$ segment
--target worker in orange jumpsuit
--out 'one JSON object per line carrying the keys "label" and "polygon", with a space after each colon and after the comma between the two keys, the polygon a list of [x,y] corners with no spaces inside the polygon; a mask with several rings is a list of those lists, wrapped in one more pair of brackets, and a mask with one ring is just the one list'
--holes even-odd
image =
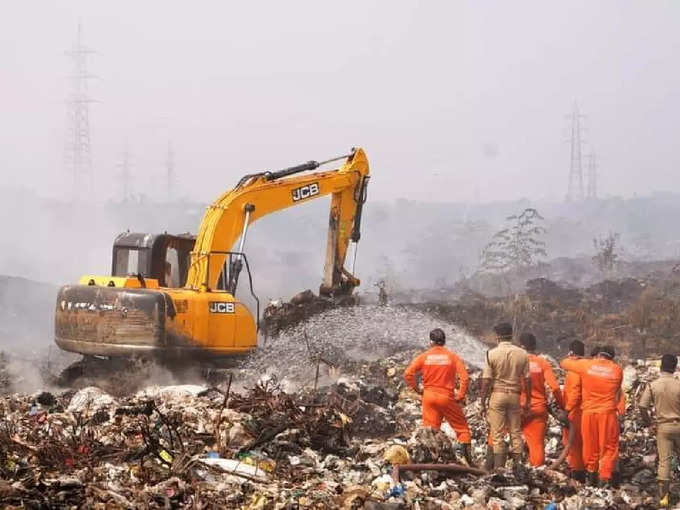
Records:
{"label": "worker in orange jumpsuit", "polygon": [[[458,440],[462,445],[465,458],[469,465],[473,465],[471,447],[471,436],[469,427],[460,403],[464,400],[469,384],[469,377],[463,361],[455,354],[444,347],[445,341],[445,334],[443,330],[436,328],[430,332],[430,348],[415,359],[405,371],[404,378],[410,387],[422,395],[422,418],[424,426],[437,429],[441,428],[442,418],[446,420],[455,432]],[[421,372],[423,390],[419,389],[416,383],[416,372]],[[456,379],[459,383],[458,392],[455,392]]]}
{"label": "worker in orange jumpsuit", "polygon": [[562,360],[561,365],[564,370],[576,372],[581,377],[582,397],[582,409],[581,429],[583,444],[583,458],[587,474],[587,482],[591,485],[596,485],[599,473],[600,484],[606,487],[610,487],[612,475],[619,452],[619,427],[617,415],[617,405],[620,399],[623,372],[620,366],[612,360],[616,354],[612,346],[603,346],[595,359],[578,359],[566,358]]}
{"label": "worker in orange jumpsuit", "polygon": [[[567,460],[571,478],[585,483],[585,470],[582,453],[583,445],[581,431],[581,392],[582,392],[580,375],[572,371],[566,371],[564,383],[563,396],[564,409],[568,414],[569,428],[563,430],[563,445],[570,448]],[[569,359],[583,359],[585,352],[585,348],[584,343],[578,340],[574,340],[570,345]],[[574,431],[574,436],[571,445],[569,445],[569,429]]]}
{"label": "worker in orange jumpsuit", "polygon": [[[626,395],[622,390],[620,396],[616,409],[617,413],[617,419],[619,423],[619,434],[623,431],[621,427],[626,408]],[[620,482],[620,473],[619,456],[617,455],[611,479],[612,485],[617,487]],[[600,351],[600,346],[594,346],[591,351],[590,355],[591,359],[596,357]]]}
{"label": "worker in orange jumpsuit", "polygon": [[529,451],[529,462],[531,466],[537,467],[543,464],[545,460],[545,437],[547,426],[548,411],[547,407],[546,384],[550,389],[554,398],[560,407],[563,407],[562,396],[560,386],[547,359],[535,354],[536,346],[536,337],[531,333],[525,333],[520,336],[520,343],[527,352],[529,360],[529,369],[531,381],[531,395],[527,397],[526,390],[523,386],[519,401],[523,405],[529,397],[530,413],[522,418],[522,432]]}

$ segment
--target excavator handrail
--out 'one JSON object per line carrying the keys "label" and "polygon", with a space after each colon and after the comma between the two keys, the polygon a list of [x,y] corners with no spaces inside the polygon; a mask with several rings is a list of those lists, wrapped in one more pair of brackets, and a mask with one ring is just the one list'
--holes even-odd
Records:
{"label": "excavator handrail", "polygon": [[[256,303],[256,328],[259,333],[260,319],[260,301],[254,290],[251,272],[246,254],[242,252],[226,251],[210,251],[212,252],[202,254],[208,258],[208,263],[211,254],[220,255],[225,255],[229,256],[236,255],[242,258],[245,262],[246,269],[248,276],[250,293]],[[209,281],[209,263],[208,265],[206,275],[206,280]],[[236,297],[234,293],[233,295],[234,299]]]}

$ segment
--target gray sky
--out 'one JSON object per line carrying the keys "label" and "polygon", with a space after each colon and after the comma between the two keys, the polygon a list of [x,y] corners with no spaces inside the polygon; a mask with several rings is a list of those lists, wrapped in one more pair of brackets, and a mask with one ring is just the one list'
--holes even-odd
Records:
{"label": "gray sky", "polygon": [[365,146],[373,168],[372,199],[471,200],[477,191],[482,200],[523,197],[562,199],[567,190],[568,153],[566,116],[576,99],[586,115],[586,153],[592,145],[600,160],[601,189],[607,194],[645,193],[656,190],[680,191],[676,126],[680,113],[679,2],[584,1],[356,2],[96,1],[6,2],[0,4],[0,162],[3,178],[0,189],[33,188],[43,195],[68,196],[71,181],[62,164],[69,62],[63,53],[74,41],[78,20],[82,21],[86,43],[99,52],[90,59],[92,96],[100,101],[91,111],[94,170],[101,199],[120,195],[116,164],[126,142],[134,156],[136,191],[157,197],[163,196],[163,163],[168,138],[174,141],[180,194],[195,200],[210,201],[243,173],[337,155],[354,145]]}

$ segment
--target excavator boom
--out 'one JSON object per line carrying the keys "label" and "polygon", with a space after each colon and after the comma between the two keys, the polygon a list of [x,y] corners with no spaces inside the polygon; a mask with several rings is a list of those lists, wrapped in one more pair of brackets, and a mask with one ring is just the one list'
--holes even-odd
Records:
{"label": "excavator boom", "polygon": [[[226,256],[219,253],[229,251],[239,238],[243,239],[249,225],[265,215],[327,195],[332,195],[326,258],[322,288],[325,293],[336,293],[347,279],[343,267],[350,238],[358,242],[362,207],[365,200],[369,169],[364,150],[358,149],[349,154],[346,162],[340,169],[291,177],[287,176],[317,168],[321,163],[312,162],[275,172],[265,172],[245,176],[235,188],[222,195],[207,209],[197,236],[187,283],[188,288],[206,291],[216,288]],[[358,285],[358,281],[353,281],[353,286]]]}

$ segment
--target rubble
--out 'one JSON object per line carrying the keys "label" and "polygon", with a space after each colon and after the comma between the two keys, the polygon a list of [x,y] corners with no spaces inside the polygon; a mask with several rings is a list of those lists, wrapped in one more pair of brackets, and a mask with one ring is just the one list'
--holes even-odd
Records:
{"label": "rubble", "polygon": [[[426,332],[438,326],[445,329],[448,347],[459,353],[469,366],[470,384],[464,409],[472,431],[474,461],[480,467],[485,457],[487,432],[479,401],[480,371],[486,347],[462,328],[451,324],[452,310],[464,314],[460,305],[406,306],[336,306],[318,311],[280,331],[243,363],[227,371],[228,378],[205,384],[158,384],[132,390],[130,385],[99,385],[70,390],[6,393],[0,397],[0,501],[2,508],[232,508],[248,510],[315,508],[369,509],[507,509],[654,508],[656,448],[653,432],[641,426],[635,403],[645,384],[658,375],[658,362],[638,360],[626,363],[623,387],[627,394],[628,412],[621,423],[621,483],[613,490],[589,488],[548,467],[490,474],[467,472],[466,466],[409,471],[408,465],[461,465],[465,462],[450,426],[437,431],[420,427],[420,399],[402,380],[406,365],[427,346]],[[560,315],[560,302],[575,303],[578,292],[538,280],[529,287],[541,304],[518,302],[529,316]],[[551,417],[546,440],[547,467],[562,451],[560,425]],[[494,315],[508,311],[477,296],[478,316],[492,324]],[[618,288],[613,306],[631,291],[632,281]],[[305,292],[297,300],[303,308],[318,299]],[[677,500],[680,488],[676,483],[671,488]]]}
{"label": "rubble", "polygon": [[[350,357],[339,357],[342,375],[315,388],[310,384],[301,384],[293,391],[286,391],[275,375],[242,381],[252,369],[235,370],[232,383],[215,387],[192,385],[150,387],[129,396],[112,396],[94,387],[67,392],[5,395],[0,401],[0,500],[3,508],[198,508],[281,509],[304,508],[380,509],[401,508],[439,509],[600,508],[654,508],[655,441],[649,430],[642,428],[633,402],[644,384],[655,378],[659,368],[652,362],[635,362],[627,371],[628,412],[622,426],[621,483],[617,490],[591,489],[569,479],[565,474],[543,467],[515,476],[510,472],[487,474],[443,471],[466,471],[465,466],[421,471],[394,467],[415,464],[460,464],[464,462],[450,430],[435,431],[420,427],[419,397],[405,386],[401,376],[417,344],[398,344],[397,352],[384,358],[363,361]],[[471,389],[465,411],[472,428],[474,460],[481,466],[485,452],[486,430],[476,395],[481,371],[471,365]],[[559,426],[551,421],[548,434],[548,464],[560,453]]]}

